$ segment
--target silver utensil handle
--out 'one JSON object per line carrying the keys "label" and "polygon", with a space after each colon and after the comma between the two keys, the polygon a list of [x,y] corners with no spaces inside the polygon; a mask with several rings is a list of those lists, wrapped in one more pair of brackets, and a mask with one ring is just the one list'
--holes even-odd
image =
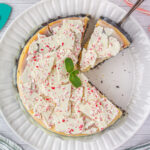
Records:
{"label": "silver utensil handle", "polygon": [[118,24],[120,27],[132,13],[139,5],[141,5],[142,2],[144,2],[144,0],[137,0],[137,1],[129,11]]}

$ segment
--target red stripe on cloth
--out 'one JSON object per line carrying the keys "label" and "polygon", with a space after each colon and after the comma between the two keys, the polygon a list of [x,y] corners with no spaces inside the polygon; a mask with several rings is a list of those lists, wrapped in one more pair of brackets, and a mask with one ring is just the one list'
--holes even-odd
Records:
{"label": "red stripe on cloth", "polygon": [[[146,10],[142,8],[137,8],[137,10],[145,14],[150,15],[150,11],[148,10]],[[125,3],[130,7],[132,7],[134,5],[131,1],[130,3],[130,0],[124,0]]]}

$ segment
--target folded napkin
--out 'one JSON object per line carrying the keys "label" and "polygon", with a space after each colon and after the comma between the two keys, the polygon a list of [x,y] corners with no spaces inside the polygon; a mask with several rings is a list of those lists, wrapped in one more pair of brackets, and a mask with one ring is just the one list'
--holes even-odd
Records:
{"label": "folded napkin", "polygon": [[12,141],[1,135],[0,136],[0,150],[24,150],[22,148]]}
{"label": "folded napkin", "polygon": [[12,8],[8,5],[3,3],[0,3],[0,30],[3,28],[9,18],[9,17],[11,13]]}

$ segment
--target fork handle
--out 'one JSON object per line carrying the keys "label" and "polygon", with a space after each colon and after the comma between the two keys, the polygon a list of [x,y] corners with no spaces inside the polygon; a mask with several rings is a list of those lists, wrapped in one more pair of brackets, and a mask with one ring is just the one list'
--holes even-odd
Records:
{"label": "fork handle", "polygon": [[137,0],[137,1],[129,11],[121,20],[118,24],[120,27],[127,19],[138,6],[141,5],[142,2],[144,2],[144,0]]}

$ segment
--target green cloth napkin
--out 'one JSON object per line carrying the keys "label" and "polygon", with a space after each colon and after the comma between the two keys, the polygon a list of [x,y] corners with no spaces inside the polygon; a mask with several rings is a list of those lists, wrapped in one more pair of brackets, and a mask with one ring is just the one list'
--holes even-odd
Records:
{"label": "green cloth napkin", "polygon": [[9,18],[9,17],[11,13],[12,8],[8,5],[3,3],[0,3],[0,30],[3,28]]}

